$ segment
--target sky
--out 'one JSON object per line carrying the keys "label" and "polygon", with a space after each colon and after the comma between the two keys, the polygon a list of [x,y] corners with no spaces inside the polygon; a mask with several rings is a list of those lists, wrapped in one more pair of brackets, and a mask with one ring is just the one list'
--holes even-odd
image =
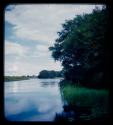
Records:
{"label": "sky", "polygon": [[62,30],[62,25],[65,21],[66,20],[73,19],[76,15],[80,15],[86,13],[91,13],[95,6],[102,7],[102,5],[86,4],[9,4],[5,9],[5,17],[4,22],[5,20],[5,27],[4,25],[5,31],[5,36],[4,40],[5,44],[5,76],[9,76],[16,75],[20,76],[21,75],[38,75],[41,70],[54,70],[58,71],[62,69],[61,63],[57,61],[58,62],[55,62],[51,55],[51,53],[48,48],[48,47],[52,46],[55,42],[55,39],[59,37],[58,36],[57,32]]}

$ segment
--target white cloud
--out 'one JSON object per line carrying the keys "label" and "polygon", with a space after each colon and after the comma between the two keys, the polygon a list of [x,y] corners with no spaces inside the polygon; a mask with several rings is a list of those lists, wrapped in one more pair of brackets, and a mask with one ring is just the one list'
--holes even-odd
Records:
{"label": "white cloud", "polygon": [[42,58],[47,57],[49,58],[51,55],[51,53],[48,48],[50,46],[46,45],[37,44],[32,52],[31,58],[40,58],[38,57]]}
{"label": "white cloud", "polygon": [[15,8],[10,11],[6,11],[5,14],[5,20],[14,25],[14,32],[16,36],[20,38],[32,40],[36,41],[38,40],[50,42],[54,42],[57,36],[57,33],[55,33],[61,29],[61,25],[66,19],[70,19],[74,17],[76,15],[86,13],[90,13],[95,6],[96,5],[77,5],[67,4],[69,5],[63,4],[56,5],[54,4],[47,4],[27,5],[23,5],[19,4],[21,5],[16,5]]}
{"label": "white cloud", "polygon": [[8,54],[15,54],[19,56],[20,55],[26,54],[28,50],[28,48],[21,45],[17,43],[11,42],[6,40],[5,43],[5,52],[6,56]]}
{"label": "white cloud", "polygon": [[48,46],[42,45],[37,45],[36,48],[38,51],[44,52],[48,52],[49,50],[48,51]]}

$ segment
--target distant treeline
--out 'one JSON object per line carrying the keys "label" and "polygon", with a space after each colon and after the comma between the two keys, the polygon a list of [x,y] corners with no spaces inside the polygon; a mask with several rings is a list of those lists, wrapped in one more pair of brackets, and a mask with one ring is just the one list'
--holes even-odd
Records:
{"label": "distant treeline", "polygon": [[5,76],[4,80],[7,82],[9,81],[13,81],[26,80],[30,78],[33,78],[37,76],[32,76],[26,75],[28,76]]}
{"label": "distant treeline", "polygon": [[51,71],[45,70],[43,70],[39,73],[38,78],[52,78],[59,77],[63,77],[63,75],[62,71],[58,71],[50,70]]}

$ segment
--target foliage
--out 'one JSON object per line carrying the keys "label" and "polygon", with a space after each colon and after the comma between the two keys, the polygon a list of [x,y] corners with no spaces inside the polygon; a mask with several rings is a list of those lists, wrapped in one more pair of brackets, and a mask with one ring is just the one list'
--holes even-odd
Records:
{"label": "foliage", "polygon": [[85,118],[92,119],[97,119],[102,117],[105,118],[103,117],[108,117],[109,115],[109,94],[108,90],[102,89],[90,89],[86,88],[73,85],[70,85],[68,82],[67,85],[63,85],[61,88],[61,92],[63,93],[63,96],[62,96],[65,102],[66,102],[70,105],[74,105],[80,107],[87,107],[85,108],[89,107],[91,111],[91,114],[87,116],[81,116],[83,115],[79,116],[83,119],[87,119]]}
{"label": "foliage", "polygon": [[38,78],[49,78],[62,77],[63,76],[61,71],[55,71],[53,70],[49,71],[47,70],[43,70],[39,73]]}
{"label": "foliage", "polygon": [[70,20],[66,20],[66,22],[61,26],[63,27],[62,31],[58,32],[59,37],[55,42],[54,46],[49,48],[52,53],[53,58],[56,60],[62,61],[61,62],[64,68],[63,67],[64,76],[65,74],[65,79],[72,81],[75,83],[79,83],[85,86],[102,87],[106,87],[107,85],[108,79],[106,79],[106,62],[108,54],[106,47],[105,49],[105,44],[107,36],[108,18],[108,12],[105,6],[103,6],[103,9],[95,8],[91,14],[89,14],[77,15],[74,19]]}

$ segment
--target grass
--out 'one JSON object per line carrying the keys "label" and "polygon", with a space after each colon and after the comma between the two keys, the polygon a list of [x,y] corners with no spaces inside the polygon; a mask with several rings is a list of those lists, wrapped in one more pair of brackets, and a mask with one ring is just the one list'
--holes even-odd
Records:
{"label": "grass", "polygon": [[14,81],[25,80],[30,79],[28,77],[24,76],[5,76],[5,81],[7,82]]}
{"label": "grass", "polygon": [[81,118],[86,119],[86,118],[88,119],[92,119],[101,117],[108,116],[109,110],[109,91],[105,89],[94,89],[81,87],[73,85],[68,84],[61,86],[61,91],[63,95],[63,99],[69,104],[74,105],[84,106],[89,107],[87,106],[91,107],[91,112],[90,116],[81,116]]}

